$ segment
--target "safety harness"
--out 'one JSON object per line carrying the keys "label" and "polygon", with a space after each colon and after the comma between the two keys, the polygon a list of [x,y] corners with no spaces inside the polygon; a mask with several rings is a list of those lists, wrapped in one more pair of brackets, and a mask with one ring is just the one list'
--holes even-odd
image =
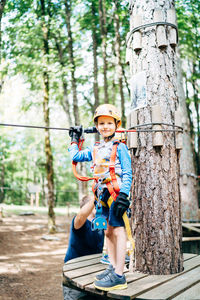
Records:
{"label": "safety harness", "polygon": [[[105,229],[107,228],[107,224],[104,217],[101,216],[102,210],[102,206],[100,205],[106,206],[106,204],[102,201],[96,197],[96,192],[98,184],[97,185],[99,177],[92,177],[82,176],[78,174],[76,170],[77,162],[72,161],[72,168],[74,175],[78,180],[85,181],[93,180],[94,181],[92,187],[93,192],[97,201],[96,208],[96,216],[92,221],[92,230],[101,229]],[[118,195],[119,195],[120,189],[118,184],[116,175],[115,170],[115,163],[117,152],[117,148],[120,142],[118,141],[114,141],[112,149],[110,158],[109,167],[110,177],[103,180],[102,183],[105,183],[110,194],[110,196],[107,202],[108,207],[110,207],[113,201],[115,201]],[[135,245],[134,241],[132,237],[131,230],[128,218],[127,213],[125,212],[122,217],[124,221],[125,226],[128,238],[130,242],[132,247],[132,251],[134,250],[135,246]],[[98,147],[97,143],[94,147],[93,156],[93,163],[95,164],[97,152],[98,151]],[[79,151],[81,150],[83,143],[84,140],[81,139],[78,145]]]}

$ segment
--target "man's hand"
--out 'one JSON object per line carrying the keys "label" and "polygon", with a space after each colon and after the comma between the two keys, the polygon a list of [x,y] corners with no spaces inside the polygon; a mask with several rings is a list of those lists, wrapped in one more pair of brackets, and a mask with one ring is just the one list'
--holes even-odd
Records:
{"label": "man's hand", "polygon": [[79,141],[79,140],[83,132],[83,130],[82,125],[80,126],[76,126],[70,127],[69,131],[69,135],[71,138],[71,143],[77,143],[78,145]]}
{"label": "man's hand", "polygon": [[130,204],[128,199],[126,198],[128,197],[125,193],[121,192],[120,192],[114,204],[113,210],[114,214],[118,217],[122,217],[125,211],[128,209],[129,205]]}

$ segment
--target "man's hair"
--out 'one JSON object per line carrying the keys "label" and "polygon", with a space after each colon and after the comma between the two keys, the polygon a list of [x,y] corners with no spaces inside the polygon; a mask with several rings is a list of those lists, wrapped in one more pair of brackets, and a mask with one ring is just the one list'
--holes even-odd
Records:
{"label": "man's hair", "polygon": [[92,195],[87,195],[83,196],[83,198],[81,200],[80,204],[80,208],[81,208],[92,199]]}

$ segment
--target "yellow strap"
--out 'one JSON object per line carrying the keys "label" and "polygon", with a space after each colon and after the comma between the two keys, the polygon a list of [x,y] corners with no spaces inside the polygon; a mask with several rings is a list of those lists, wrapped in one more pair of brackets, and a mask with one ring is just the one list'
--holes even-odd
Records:
{"label": "yellow strap", "polygon": [[[132,252],[135,248],[135,243],[133,239],[130,226],[127,214],[125,213],[127,212],[125,212],[122,217],[124,221],[127,234],[129,240],[132,246],[132,249],[129,251]],[[112,197],[109,198],[107,203],[109,207],[110,207],[113,201]]]}

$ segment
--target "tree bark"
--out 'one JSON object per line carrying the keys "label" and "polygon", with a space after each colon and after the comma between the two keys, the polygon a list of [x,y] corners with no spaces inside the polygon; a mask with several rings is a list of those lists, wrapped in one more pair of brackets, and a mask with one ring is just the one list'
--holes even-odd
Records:
{"label": "tree bark", "polygon": [[107,49],[107,36],[106,19],[105,4],[105,0],[99,0],[99,10],[100,26],[102,43],[102,47],[103,65],[103,69],[104,87],[104,103],[109,103],[108,91],[107,72]]}
{"label": "tree bark", "polygon": [[177,80],[178,84],[177,86],[180,105],[182,112],[182,124],[184,132],[183,135],[183,148],[180,154],[180,186],[182,205],[182,217],[184,221],[198,221],[198,208],[197,185],[197,178],[194,165],[193,149],[192,148],[190,136],[190,125],[188,117],[186,104],[183,86],[181,63],[179,56],[177,59]]}
{"label": "tree bark", "polygon": [[75,125],[80,125],[80,121],[78,105],[77,92],[77,84],[75,74],[75,70],[76,68],[74,59],[73,42],[71,26],[71,0],[66,0],[64,1],[65,7],[65,18],[67,27],[68,37],[68,44],[69,56],[71,68],[71,81],[73,97],[73,106],[75,122]]}
{"label": "tree bark", "polygon": [[[175,133],[170,131],[166,131],[162,133],[163,139],[163,146],[154,146],[153,141],[154,132],[142,132],[138,133],[138,144],[137,151],[132,151],[132,164],[134,175],[134,185],[132,194],[133,204],[133,213],[134,221],[133,228],[135,235],[136,248],[135,249],[135,264],[137,270],[151,274],[170,274],[179,272],[183,270],[183,259],[181,251],[182,234],[181,207],[179,180],[180,171],[179,168],[179,150],[176,149],[175,140]],[[156,27],[150,27],[141,31],[142,37],[142,49],[139,51],[132,50],[132,54],[130,60],[130,67],[131,75],[141,75],[140,72],[144,72],[146,80],[146,85],[142,80],[143,86],[140,96],[145,94],[141,93],[146,89],[146,105],[140,108],[136,108],[138,124],[152,123],[152,106],[159,105],[161,110],[162,122],[169,124],[174,124],[174,119],[175,111],[178,107],[178,101],[176,81],[175,51],[170,45],[168,39],[166,47],[162,48],[157,47]],[[130,24],[133,24],[133,20],[137,14],[142,16],[143,24],[152,23],[155,10],[162,10],[166,16],[166,9],[173,8],[174,2],[169,0],[165,0],[158,2],[152,1],[136,0],[130,2]],[[134,83],[138,89],[141,83],[140,79]],[[162,129],[171,129],[174,127],[163,125]]]}
{"label": "tree bark", "polygon": [[[48,68],[49,62],[48,64],[49,50],[49,20],[46,24],[45,18],[50,19],[50,15],[46,13],[45,0],[40,0],[41,6],[41,22],[43,37],[43,69],[44,67],[43,76],[44,94],[43,103],[43,107],[45,127],[49,127],[50,123],[49,118],[49,77]],[[48,227],[49,233],[54,233],[56,229],[55,223],[54,202],[55,201],[54,196],[54,178],[53,159],[50,140],[50,133],[49,129],[45,129],[45,143],[46,165],[47,178],[48,194]],[[50,8],[50,4],[48,1],[48,9]]]}
{"label": "tree bark", "polygon": [[196,129],[197,131],[195,135],[196,135],[197,142],[196,153],[196,159],[197,173],[200,174],[200,112],[199,114],[200,108],[199,110],[200,104],[198,103],[200,103],[198,95],[199,91],[199,88],[197,80],[194,79],[195,77],[198,78],[198,73],[196,72],[197,66],[196,67],[196,62],[193,61],[192,68],[192,75],[191,80],[193,91],[194,106],[196,115]]}
{"label": "tree bark", "polygon": [[[95,23],[96,15],[97,11],[95,5],[95,1],[92,0],[91,4],[92,20],[92,40],[93,58],[93,76],[94,80],[93,85],[94,96],[95,100],[93,108],[93,115],[95,111],[95,110],[99,105],[99,95],[98,76],[98,70],[97,51],[97,28]],[[99,135],[97,132],[95,135],[95,140],[98,141],[100,140]]]}
{"label": "tree bark", "polygon": [[98,70],[97,53],[97,36],[95,20],[96,16],[95,17],[97,10],[96,12],[95,2],[92,0],[91,4],[92,18],[92,40],[93,58],[93,75],[94,79],[93,86],[95,102],[94,105],[94,112],[99,105],[99,95],[98,78]]}
{"label": "tree bark", "polygon": [[[2,48],[2,37],[1,24],[2,16],[4,11],[5,3],[6,5],[6,0],[0,0],[0,64],[1,66],[2,54],[1,56]],[[0,77],[0,94],[3,86],[3,78],[1,74]]]}
{"label": "tree bark", "polygon": [[56,36],[55,38],[55,42],[57,51],[58,51],[59,60],[62,70],[61,78],[62,80],[63,94],[63,98],[61,101],[61,105],[63,108],[67,116],[68,121],[68,125],[71,126],[72,126],[72,120],[70,112],[70,103],[69,105],[67,82],[65,78],[65,74],[64,70],[65,68],[64,57],[64,53],[65,49],[62,49],[62,47],[59,42]]}
{"label": "tree bark", "polygon": [[1,156],[2,161],[0,165],[0,186],[3,188],[0,188],[0,203],[3,203],[5,196],[4,183],[5,185],[5,172],[4,159],[4,155]]}
{"label": "tree bark", "polygon": [[4,11],[5,3],[6,5],[6,0],[0,0],[0,63],[1,61],[1,40],[2,42],[1,37],[2,34],[1,29],[1,24],[2,16]]}
{"label": "tree bark", "polygon": [[[77,89],[76,86],[77,86],[75,74],[75,70],[76,68],[74,59],[73,42],[71,26],[71,0],[65,0],[65,6],[66,20],[68,35],[68,44],[69,54],[71,69],[71,80],[73,95],[73,101],[74,115],[75,125],[80,125],[80,121],[78,105],[77,93]],[[78,180],[79,196],[79,202],[81,202],[82,196],[87,194],[87,186],[88,186],[87,182],[79,181]],[[81,162],[79,165],[80,170],[84,170],[84,166],[81,165]]]}
{"label": "tree bark", "polygon": [[122,127],[125,127],[125,101],[123,87],[123,72],[121,58],[121,42],[119,30],[120,28],[119,13],[118,15],[119,5],[119,0],[114,0],[114,5],[115,9],[114,16],[115,37],[115,44],[116,62],[116,66],[118,78],[119,85],[119,89],[121,101],[121,105],[122,123]]}

